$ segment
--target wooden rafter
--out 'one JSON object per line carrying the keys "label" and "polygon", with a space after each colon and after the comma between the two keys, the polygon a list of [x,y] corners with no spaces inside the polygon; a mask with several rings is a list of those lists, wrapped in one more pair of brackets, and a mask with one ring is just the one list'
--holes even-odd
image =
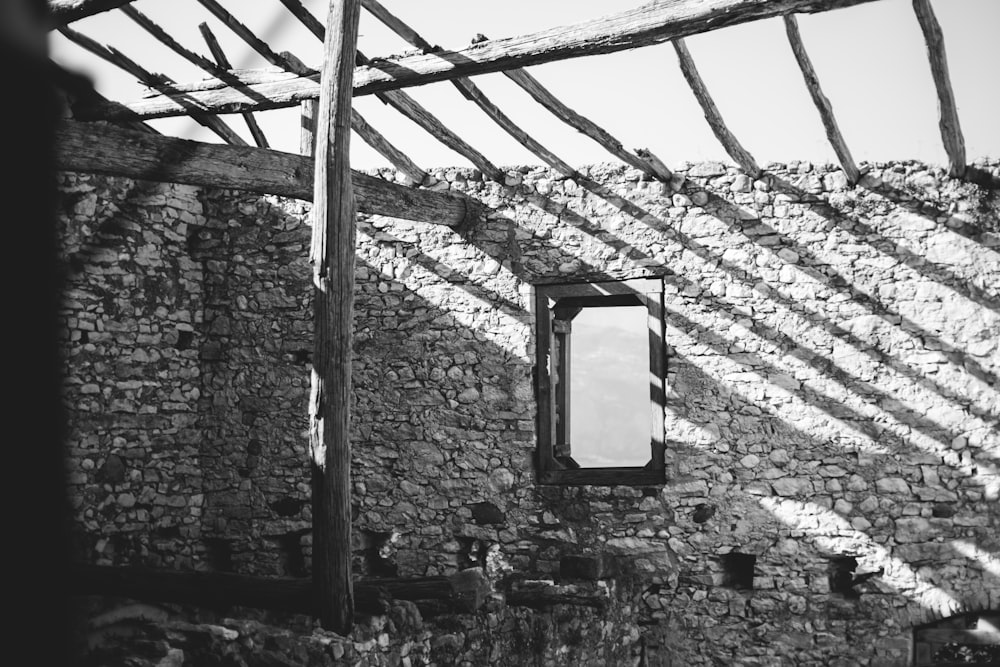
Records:
{"label": "wooden rafter", "polygon": [[[131,5],[125,5],[120,8],[122,12],[158,41],[211,75],[223,78],[227,77],[231,66],[212,35],[209,44],[215,58],[215,62],[185,48],[178,42],[165,30],[144,14]],[[267,148],[268,144],[254,118],[252,113],[244,111],[243,116],[249,128],[257,146]]]}
{"label": "wooden rafter", "polygon": [[[516,124],[510,117],[505,114],[467,77],[459,77],[451,80],[462,95],[480,107],[488,117],[529,151],[563,175],[571,178],[577,176],[576,171]],[[417,32],[389,12],[375,0],[361,0],[365,9],[410,43],[427,52],[435,50]]]}
{"label": "wooden rafter", "polygon": [[741,168],[749,175],[755,178],[760,175],[761,171],[755,160],[730,131],[726,125],[697,70],[693,60],[683,40],[679,39],[673,42],[678,58],[682,73],[699,103],[712,130],[726,151]]}
{"label": "wooden rafter", "polygon": [[[387,91],[375,94],[382,102],[389,105],[423,129],[429,134],[447,147],[466,158],[478,169],[493,180],[502,181],[503,172],[478,151],[445,126],[439,119],[403,91]],[[322,41],[325,36],[325,30],[318,20],[297,0],[280,0],[285,7],[311,32]],[[357,50],[356,55],[356,64],[363,66],[368,65],[370,60]]]}
{"label": "wooden rafter", "polygon": [[[356,69],[354,79],[354,95],[363,95],[450,79],[584,56],[615,52],[664,42],[723,27],[786,14],[823,11],[872,2],[876,0],[660,0],[615,15],[518,37],[484,41],[461,50],[408,55],[393,59],[379,59]],[[227,113],[245,110],[294,106],[303,100],[317,97],[320,89],[314,77],[281,78],[236,88],[218,80],[217,87],[187,93],[187,101],[208,112]],[[188,114],[187,107],[166,96],[158,96],[128,105],[126,110],[143,118]],[[90,117],[106,119],[123,115],[123,108],[96,106],[89,110]]]}
{"label": "wooden rafter", "polygon": [[48,0],[50,20],[50,27],[55,28],[60,27],[81,19],[129,4],[136,0]]}
{"label": "wooden rafter", "polygon": [[274,52],[264,41],[260,39],[246,26],[237,19],[214,0],[198,0],[204,7],[238,36],[247,44],[270,63],[288,71],[300,74],[314,74],[315,70],[306,67],[300,63],[294,64],[282,55]]}
{"label": "wooden rafter", "polygon": [[[203,22],[199,25],[199,29],[204,39],[218,66],[224,70],[228,70],[232,68],[231,64],[216,37],[207,24]],[[245,111],[242,115],[247,126],[257,146],[261,148],[269,148],[269,143],[258,123],[253,113]]]}
{"label": "wooden rafter", "polygon": [[[504,74],[532,96],[535,100],[561,120],[593,140],[624,162],[643,171],[653,177],[668,181],[671,177],[671,173],[660,160],[649,161],[626,151],[618,140],[594,123],[565,105],[532,76],[522,69],[504,71]],[[430,53],[437,50],[411,27],[390,12],[376,0],[362,0],[363,7],[407,42],[426,53]],[[468,79],[453,80],[465,97],[470,97],[470,91],[459,83]],[[476,88],[478,95],[483,96]]]}
{"label": "wooden rafter", "polygon": [[360,0],[330,0],[327,21],[317,118],[312,241],[310,255],[313,283],[313,352],[309,409],[312,462],[313,580],[319,594],[319,619],[323,628],[347,635],[353,625],[354,609],[351,544],[351,483],[350,406],[352,395],[351,369],[355,258],[355,206],[349,160],[353,75],[360,10]]}
{"label": "wooden rafter", "polygon": [[594,122],[570,108],[557,98],[536,79],[524,69],[506,70],[504,74],[530,95],[536,101],[558,118],[597,143],[610,153],[627,164],[644,172],[650,176],[665,182],[670,180],[672,173],[658,158],[652,159],[632,153],[625,149],[620,141]]}
{"label": "wooden rafter", "polygon": [[[67,121],[59,127],[56,138],[58,169],[121,176],[137,179],[235,189],[312,200],[314,192],[313,178],[314,162],[310,157],[259,148],[212,144],[143,133],[114,127]],[[465,198],[449,193],[409,188],[358,172],[352,172],[352,184],[358,208],[361,212],[453,226],[459,225],[476,215],[476,206]]]}
{"label": "wooden rafter", "polygon": [[837,123],[830,101],[822,91],[818,77],[804,46],[795,15],[785,15],[784,20],[786,31],[791,48],[804,78],[808,90],[819,113],[828,138],[849,181],[852,185],[857,183],[860,178],[860,172],[848,148]]}
{"label": "wooden rafter", "polygon": [[[102,45],[83,34],[64,26],[58,29],[61,34],[86,50],[127,72],[146,85],[159,91],[167,90],[174,83],[169,77],[150,72],[118,50],[113,47]],[[190,116],[198,123],[208,128],[229,144],[239,146],[247,145],[245,141],[221,119],[213,115],[191,110]]]}
{"label": "wooden rafter", "polygon": [[912,0],[913,8],[925,38],[931,70],[935,85],[939,104],[939,126],[943,142],[949,161],[949,174],[954,177],[963,177],[966,171],[966,154],[963,134],[961,129],[948,69],[943,34],[932,8],[929,0]]}
{"label": "wooden rafter", "polygon": [[[315,72],[290,53],[276,53],[265,43],[254,35],[252,31],[230,14],[214,0],[197,0],[228,27],[250,47],[272,64],[290,73],[298,75],[314,74]],[[407,156],[367,122],[360,114],[352,109],[352,127],[366,143],[386,158],[394,166],[418,185],[427,174]]]}

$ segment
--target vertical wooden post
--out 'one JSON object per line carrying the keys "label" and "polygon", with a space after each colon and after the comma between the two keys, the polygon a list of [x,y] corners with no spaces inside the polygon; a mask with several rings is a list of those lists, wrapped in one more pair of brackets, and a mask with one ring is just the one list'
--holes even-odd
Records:
{"label": "vertical wooden post", "polygon": [[353,593],[351,575],[351,535],[350,440],[351,364],[355,253],[355,210],[349,161],[349,149],[352,109],[352,83],[360,9],[359,0],[331,0],[328,13],[317,120],[312,242],[310,255],[313,269],[314,343],[310,408],[310,441],[313,475],[313,577],[319,600],[319,620],[324,628],[346,635],[353,623]]}
{"label": "vertical wooden post", "polygon": [[310,157],[314,157],[316,140],[317,122],[316,114],[318,102],[314,99],[302,100],[300,107],[300,154]]}

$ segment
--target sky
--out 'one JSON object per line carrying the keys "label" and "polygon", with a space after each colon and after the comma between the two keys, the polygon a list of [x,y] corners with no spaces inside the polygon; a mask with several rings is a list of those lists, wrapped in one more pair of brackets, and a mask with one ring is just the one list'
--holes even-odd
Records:
{"label": "sky", "polygon": [[[909,0],[882,1],[799,18],[803,40],[856,161],[917,159],[936,164],[947,164],[937,125],[937,102],[922,35]],[[672,46],[662,45],[529,67],[529,71],[570,107],[598,123],[629,148],[648,148],[669,166],[705,160],[730,161],[712,133],[679,70]],[[836,161],[790,50],[781,19],[770,19],[693,36],[685,41],[729,128],[761,164],[802,159],[820,163]],[[1000,156],[1000,77],[988,74],[1000,60],[1000,0],[932,0],[941,25],[969,161]],[[587,20],[642,4],[643,0],[507,0],[503,2],[382,0],[384,6],[432,43],[457,51],[480,32],[491,38],[509,37]],[[615,160],[599,146],[562,123],[500,73],[474,77],[485,93],[527,132],[574,167]],[[508,136],[448,82],[438,82],[406,91],[498,166],[537,165],[541,161]],[[72,27],[102,43],[114,46],[149,70],[164,73],[181,83],[200,80],[204,73],[158,43],[124,15],[115,11],[78,21]],[[133,5],[160,24],[188,49],[210,56],[197,27],[207,21],[234,65],[245,69],[268,65],[194,0],[140,0]],[[277,51],[291,51],[310,66],[320,62],[321,44],[276,0],[220,1]],[[353,99],[356,110],[423,168],[471,165],[371,95]],[[105,97],[125,102],[138,100],[144,89],[133,78],[53,33],[50,46],[53,59],[67,68],[89,75]],[[298,152],[298,111],[286,109],[258,113],[258,120],[274,149]],[[412,48],[363,11],[359,31],[359,49],[369,57],[402,53]],[[222,141],[187,118],[152,121],[165,134],[204,141]],[[351,166],[362,169],[388,166],[388,162],[355,136],[351,140]],[[327,0],[306,0],[304,4],[324,23]],[[249,142],[250,136],[240,116],[223,116]]]}

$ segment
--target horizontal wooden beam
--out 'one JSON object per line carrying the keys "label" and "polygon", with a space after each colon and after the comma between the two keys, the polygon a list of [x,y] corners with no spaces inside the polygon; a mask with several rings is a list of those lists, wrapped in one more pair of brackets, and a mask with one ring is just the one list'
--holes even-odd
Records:
{"label": "horizontal wooden beam", "polygon": [[[317,607],[319,596],[313,581],[307,578],[247,576],[233,573],[180,571],[135,567],[117,567],[78,564],[71,567],[71,595],[97,595],[123,597],[141,601],[182,603],[214,607],[223,607],[235,605],[307,614],[313,614]],[[417,601],[440,600],[452,612],[475,612],[482,606],[490,589],[489,583],[480,569],[468,569],[449,576],[360,580],[354,583],[355,610],[368,614],[386,614],[390,599]]]}
{"label": "horizontal wooden beam", "polygon": [[129,4],[136,0],[48,0],[51,28],[56,28],[84,18]]}
{"label": "horizontal wooden beam", "polygon": [[[618,14],[574,25],[559,27],[519,37],[483,41],[458,51],[437,50],[428,54],[413,54],[391,59],[375,59],[369,65],[356,68],[354,78],[354,95],[363,95],[439,81],[578,57],[621,51],[661,43],[723,27],[786,14],[824,11],[872,2],[876,0],[659,0]],[[319,85],[314,75],[268,82],[243,87],[233,87],[221,81],[217,82],[220,87],[186,94],[181,103],[168,95],[151,98],[129,105],[127,110],[142,117],[160,117],[188,114],[187,103],[211,113],[232,113],[249,110],[295,106],[303,100],[318,97]],[[97,107],[89,110],[89,118],[96,119],[118,117],[124,110],[116,107]]]}
{"label": "horizontal wooden beam", "polygon": [[[57,167],[62,170],[106,174],[148,180],[244,190],[312,201],[314,161],[308,157],[257,148],[217,145],[141,133],[108,126],[65,122],[56,133]],[[408,188],[354,171],[352,179],[359,212],[427,222],[449,226],[456,226],[478,215],[478,207],[472,200],[448,193]]]}
{"label": "horizontal wooden beam", "polygon": [[966,167],[966,152],[948,69],[943,33],[934,13],[929,0],[912,0],[913,7],[925,39],[931,70],[937,93],[939,110],[939,127],[944,145],[949,161],[949,175],[960,178],[965,175]]}

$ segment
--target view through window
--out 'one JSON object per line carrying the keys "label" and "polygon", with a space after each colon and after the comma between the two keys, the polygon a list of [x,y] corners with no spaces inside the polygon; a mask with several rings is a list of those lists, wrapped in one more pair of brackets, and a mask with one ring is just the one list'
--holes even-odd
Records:
{"label": "view through window", "polygon": [[649,406],[649,364],[647,310],[640,306],[619,306],[604,308],[585,308],[573,319],[572,342],[570,361],[573,370],[570,383],[572,409],[570,415],[570,440],[573,459],[582,467],[643,466],[650,460],[651,413]]}

